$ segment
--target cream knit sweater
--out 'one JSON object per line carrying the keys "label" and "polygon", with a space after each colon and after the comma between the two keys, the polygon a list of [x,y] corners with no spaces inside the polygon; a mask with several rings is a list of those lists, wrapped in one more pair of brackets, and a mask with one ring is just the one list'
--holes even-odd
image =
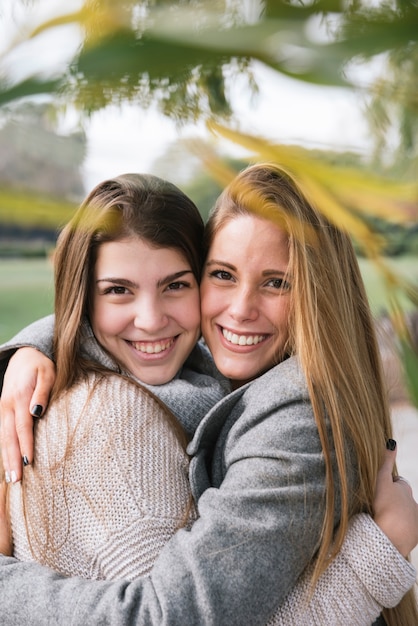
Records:
{"label": "cream knit sweater", "polygon": [[[51,405],[45,417],[36,423],[35,450],[35,468],[25,467],[24,480],[25,495],[19,485],[12,486],[10,503],[15,556],[21,560],[36,560],[64,574],[98,579],[135,578],[148,572],[164,544],[183,523],[190,499],[188,479],[188,458],[168,420],[168,411],[145,390],[114,374],[101,379],[91,375],[87,383],[78,384],[64,397]],[[22,513],[25,509],[27,520],[27,527]]]}
{"label": "cream knit sweater", "polygon": [[[25,467],[24,483],[26,492],[23,499],[20,484],[12,485],[10,499],[15,555],[19,560],[37,560],[64,574],[99,579],[131,579],[148,573],[162,548],[183,522],[190,499],[188,479],[188,458],[180,444],[163,406],[146,391],[115,375],[98,378],[92,374],[88,382],[77,385],[63,398],[51,405],[45,417],[37,422],[35,442],[36,468]],[[383,606],[395,605],[413,583],[416,573],[368,516],[359,514],[352,521],[341,552],[321,578],[308,604],[309,570],[304,575],[269,622],[269,626],[363,626],[371,624]],[[191,524],[196,515],[193,507],[186,523]],[[390,579],[382,574],[388,567],[390,562]],[[26,509],[27,525],[24,520],[23,510]]]}
{"label": "cream knit sweater", "polygon": [[360,626],[371,625],[380,613],[383,607],[389,608],[397,605],[403,594],[399,593],[402,588],[404,593],[413,586],[416,579],[416,570],[394,547],[386,536],[367,514],[358,514],[351,519],[349,529],[340,552],[320,578],[312,594],[309,583],[313,565],[309,566],[304,574],[268,623],[267,626]]}

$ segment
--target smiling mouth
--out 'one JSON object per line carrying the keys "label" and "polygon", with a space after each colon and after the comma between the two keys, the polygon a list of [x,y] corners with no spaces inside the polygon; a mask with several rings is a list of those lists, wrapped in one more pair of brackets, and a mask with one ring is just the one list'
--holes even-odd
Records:
{"label": "smiling mouth", "polygon": [[145,354],[158,354],[167,350],[173,345],[176,338],[172,336],[172,338],[158,341],[150,342],[130,342],[133,347],[138,351]]}
{"label": "smiling mouth", "polygon": [[257,334],[251,335],[240,335],[232,332],[222,327],[222,333],[225,339],[230,343],[234,345],[247,346],[256,345],[264,341],[267,337],[267,335],[261,335]]}

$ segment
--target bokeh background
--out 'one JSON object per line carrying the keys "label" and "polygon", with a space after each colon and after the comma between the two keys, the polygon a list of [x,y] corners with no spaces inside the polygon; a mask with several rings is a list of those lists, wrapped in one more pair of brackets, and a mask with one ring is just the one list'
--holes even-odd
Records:
{"label": "bokeh background", "polygon": [[172,180],[192,196],[205,219],[217,195],[238,169],[257,160],[274,160],[291,171],[322,209],[353,237],[379,333],[399,445],[399,469],[410,478],[418,495],[418,470],[415,455],[418,444],[418,294],[418,5],[412,0],[340,2],[332,0],[301,3],[279,0],[64,0],[0,0],[0,342],[7,340],[22,326],[53,310],[53,252],[57,233],[86,193],[100,180],[128,171],[147,171]]}

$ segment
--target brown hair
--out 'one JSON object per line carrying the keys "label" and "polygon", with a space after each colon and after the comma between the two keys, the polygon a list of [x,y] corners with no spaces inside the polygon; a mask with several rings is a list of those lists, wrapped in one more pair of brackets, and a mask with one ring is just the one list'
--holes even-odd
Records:
{"label": "brown hair", "polygon": [[[392,433],[388,401],[373,320],[355,253],[349,236],[326,219],[305,196],[291,176],[274,164],[257,164],[244,169],[228,186],[220,196],[209,218],[205,233],[205,249],[208,250],[214,237],[224,224],[239,215],[254,214],[273,221],[288,234],[289,256],[289,273],[291,280],[288,354],[297,354],[305,375],[323,451],[326,470],[326,501],[321,540],[313,578],[314,584],[343,544],[350,516],[362,510],[371,514],[377,475],[383,456],[386,441]],[[385,612],[387,623],[394,626],[415,624],[416,607],[405,608],[406,598],[396,609]],[[350,470],[347,453],[348,448],[354,448],[358,478],[355,493],[351,493],[348,477]],[[338,491],[340,491],[341,515],[337,531],[335,512]],[[337,475],[333,470],[333,455],[336,459]],[[327,420],[331,427],[331,442],[327,430]]]}

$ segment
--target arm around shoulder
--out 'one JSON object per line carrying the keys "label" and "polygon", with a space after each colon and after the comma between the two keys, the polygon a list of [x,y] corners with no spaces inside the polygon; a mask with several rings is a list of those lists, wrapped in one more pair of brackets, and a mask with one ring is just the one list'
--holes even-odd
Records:
{"label": "arm around shoulder", "polygon": [[4,375],[10,358],[19,348],[26,347],[32,347],[37,349],[52,360],[52,348],[54,324],[54,316],[50,315],[34,322],[22,330],[10,340],[0,346],[0,389],[3,384]]}

